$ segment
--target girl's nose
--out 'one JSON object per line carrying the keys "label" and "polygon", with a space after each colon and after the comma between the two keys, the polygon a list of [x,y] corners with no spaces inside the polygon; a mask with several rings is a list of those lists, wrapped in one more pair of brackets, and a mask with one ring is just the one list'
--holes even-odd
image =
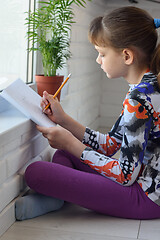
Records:
{"label": "girl's nose", "polygon": [[97,63],[100,64],[101,64],[101,58],[99,54],[96,60]]}

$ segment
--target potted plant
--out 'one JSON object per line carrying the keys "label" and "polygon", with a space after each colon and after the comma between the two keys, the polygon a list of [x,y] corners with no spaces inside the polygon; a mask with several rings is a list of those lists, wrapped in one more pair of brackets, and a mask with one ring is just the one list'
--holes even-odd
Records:
{"label": "potted plant", "polygon": [[[54,93],[58,89],[61,84],[63,80],[63,76],[57,75],[57,70],[62,69],[67,59],[71,58],[71,54],[69,49],[70,41],[69,36],[74,16],[72,6],[73,2],[79,6],[85,7],[86,1],[84,0],[49,0],[45,1],[39,0],[39,7],[33,12],[28,12],[28,16],[26,19],[26,25],[28,25],[28,30],[27,35],[28,39],[31,44],[31,47],[29,47],[29,51],[38,51],[41,53],[44,75],[37,75],[36,78],[38,93],[42,96],[43,91],[46,90],[50,93]],[[54,83],[56,81],[56,87],[52,89],[51,87]],[[49,83],[49,86],[45,85]]]}

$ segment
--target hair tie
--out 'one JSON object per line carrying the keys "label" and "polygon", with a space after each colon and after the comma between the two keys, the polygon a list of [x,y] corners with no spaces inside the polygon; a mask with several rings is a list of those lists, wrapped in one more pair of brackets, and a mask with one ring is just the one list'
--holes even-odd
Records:
{"label": "hair tie", "polygon": [[154,22],[155,28],[159,28],[160,26],[160,19],[154,19]]}

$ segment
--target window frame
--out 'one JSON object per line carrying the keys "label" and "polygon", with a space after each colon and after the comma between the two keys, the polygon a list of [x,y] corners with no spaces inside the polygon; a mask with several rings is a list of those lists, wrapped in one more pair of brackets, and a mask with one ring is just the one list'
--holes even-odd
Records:
{"label": "window frame", "polygon": [[[27,45],[27,65],[26,80],[26,84],[29,84],[34,83],[34,79],[33,75],[34,77],[35,67],[34,69],[35,63],[35,55],[34,51],[29,51],[30,46],[32,46],[32,42],[28,40]],[[30,13],[35,12],[36,6],[36,0],[29,0],[29,16],[30,14]],[[29,26],[28,27],[29,29]]]}

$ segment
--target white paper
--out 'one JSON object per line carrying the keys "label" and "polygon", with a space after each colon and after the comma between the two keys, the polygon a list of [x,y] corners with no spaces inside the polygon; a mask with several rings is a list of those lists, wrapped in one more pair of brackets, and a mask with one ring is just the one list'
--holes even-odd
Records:
{"label": "white paper", "polygon": [[21,80],[19,79],[15,81],[5,89],[2,91],[1,96],[4,98],[13,105],[27,117],[40,126],[51,127],[55,126],[56,124],[51,121],[43,112],[42,114],[42,110],[40,106],[41,96],[39,95],[32,89]]}

